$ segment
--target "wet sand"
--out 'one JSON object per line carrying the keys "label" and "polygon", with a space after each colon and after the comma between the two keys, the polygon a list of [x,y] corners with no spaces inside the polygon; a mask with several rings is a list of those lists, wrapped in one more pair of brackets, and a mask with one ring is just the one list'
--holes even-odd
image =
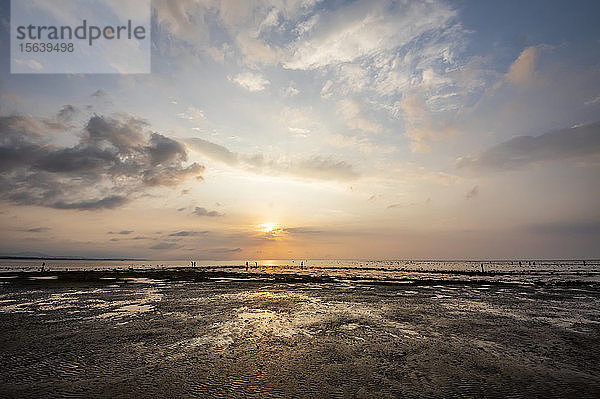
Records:
{"label": "wet sand", "polygon": [[10,274],[0,275],[0,397],[205,397],[209,398],[286,397],[362,397],[366,398],[411,397],[597,397],[600,392],[600,289],[596,284],[544,285],[495,284],[477,280],[445,282],[435,280],[387,283],[271,275],[248,276],[222,273],[193,273],[182,271],[168,275],[149,272]]}

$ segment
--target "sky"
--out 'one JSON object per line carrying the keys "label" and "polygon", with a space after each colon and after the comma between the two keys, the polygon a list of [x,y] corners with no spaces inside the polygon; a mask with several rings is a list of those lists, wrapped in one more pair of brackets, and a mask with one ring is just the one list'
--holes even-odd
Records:
{"label": "sky", "polygon": [[10,74],[10,2],[0,1],[0,254],[33,254],[160,259],[437,259],[600,258],[600,23],[599,1],[447,1],[189,0],[152,2],[151,74]]}

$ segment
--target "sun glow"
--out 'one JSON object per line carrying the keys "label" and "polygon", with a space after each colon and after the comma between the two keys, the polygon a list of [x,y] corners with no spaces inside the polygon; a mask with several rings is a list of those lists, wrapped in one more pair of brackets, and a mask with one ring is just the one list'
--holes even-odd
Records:
{"label": "sun glow", "polygon": [[281,227],[278,223],[270,222],[261,224],[258,226],[260,230],[266,233],[271,233],[276,231],[280,229]]}

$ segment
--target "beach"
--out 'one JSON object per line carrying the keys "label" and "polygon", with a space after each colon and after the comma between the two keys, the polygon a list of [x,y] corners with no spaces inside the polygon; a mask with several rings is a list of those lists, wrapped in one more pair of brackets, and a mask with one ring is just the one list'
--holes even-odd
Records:
{"label": "beach", "polygon": [[504,282],[492,276],[458,276],[455,280],[443,279],[434,273],[431,278],[392,281],[363,278],[344,279],[295,274],[225,272],[180,269],[161,271],[3,272],[0,279],[0,394],[4,397],[201,397],[214,398],[257,397],[362,397],[366,398],[417,397],[596,397],[600,391],[600,332],[599,285],[594,282],[533,283]]}

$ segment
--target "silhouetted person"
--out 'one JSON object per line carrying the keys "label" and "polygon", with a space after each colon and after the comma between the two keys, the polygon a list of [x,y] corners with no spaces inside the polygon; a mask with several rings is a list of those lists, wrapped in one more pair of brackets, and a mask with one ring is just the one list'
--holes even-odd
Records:
{"label": "silhouetted person", "polygon": [[247,261],[245,262],[245,266],[246,272],[248,270],[249,266],[249,262]]}
{"label": "silhouetted person", "polygon": [[45,270],[45,264],[46,266],[45,262],[42,263],[41,272],[44,272]]}
{"label": "silhouetted person", "polygon": [[481,265],[481,272],[484,273],[484,266],[482,262]]}

